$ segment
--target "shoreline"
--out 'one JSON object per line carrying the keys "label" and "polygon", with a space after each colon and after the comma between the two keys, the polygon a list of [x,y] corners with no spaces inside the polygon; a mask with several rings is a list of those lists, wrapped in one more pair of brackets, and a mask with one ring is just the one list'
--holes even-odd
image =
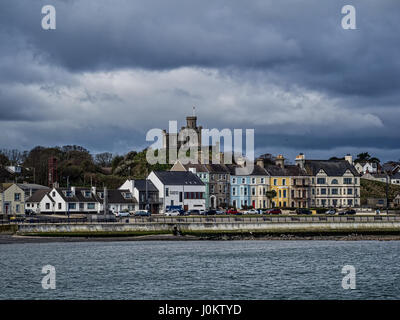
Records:
{"label": "shoreline", "polygon": [[224,235],[202,236],[184,235],[160,234],[137,236],[103,237],[73,237],[67,236],[63,237],[59,236],[37,236],[0,234],[0,244],[48,243],[73,242],[109,242],[132,241],[240,241],[279,241],[283,240],[288,241],[367,241],[400,241],[400,235],[392,235],[388,234],[384,235],[362,234],[351,233],[353,234],[333,235],[298,235],[290,234],[268,235]]}

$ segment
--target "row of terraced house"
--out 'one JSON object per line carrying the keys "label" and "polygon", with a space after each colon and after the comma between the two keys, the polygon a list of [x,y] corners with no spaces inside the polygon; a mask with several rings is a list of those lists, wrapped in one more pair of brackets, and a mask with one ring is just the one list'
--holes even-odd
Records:
{"label": "row of terraced house", "polygon": [[306,160],[304,154],[299,154],[295,160],[295,164],[286,164],[283,156],[279,155],[275,158],[270,155],[263,155],[256,160],[252,174],[246,175],[236,175],[237,165],[205,164],[190,164],[184,165],[178,161],[170,171],[188,171],[197,175],[205,185],[205,208],[234,207],[239,209],[252,207],[258,209],[276,207],[298,207],[302,208],[313,207],[360,207],[360,175],[353,165],[352,157],[348,155],[344,160]]}
{"label": "row of terraced house", "polygon": [[[344,160],[306,160],[305,155],[301,154],[295,158],[295,164],[287,164],[283,156],[264,155],[256,159],[252,173],[248,175],[236,174],[241,165],[207,164],[183,164],[177,161],[170,171],[161,171],[151,172],[146,180],[127,180],[119,189],[106,191],[108,207],[114,211],[133,211],[147,208],[153,212],[164,212],[172,208],[179,207],[186,210],[202,210],[233,207],[243,209],[251,207],[258,209],[277,207],[285,208],[332,207],[360,207],[360,175],[353,165],[351,156],[346,156]],[[94,188],[51,188],[29,184],[14,184],[2,192],[0,199],[0,211],[4,211],[8,214],[23,214],[27,208],[42,213],[100,213],[104,211],[104,191]]]}

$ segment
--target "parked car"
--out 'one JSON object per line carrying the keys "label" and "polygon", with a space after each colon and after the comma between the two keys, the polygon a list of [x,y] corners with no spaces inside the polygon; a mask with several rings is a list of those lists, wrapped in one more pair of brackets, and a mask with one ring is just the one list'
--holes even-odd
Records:
{"label": "parked car", "polygon": [[212,209],[207,211],[206,210],[205,215],[216,215],[217,213],[217,211]]}
{"label": "parked car", "polygon": [[282,213],[281,209],[277,208],[273,208],[275,209],[270,209],[266,211],[266,214],[278,214],[276,215],[282,214]]}
{"label": "parked car", "polygon": [[201,215],[200,210],[194,209],[193,210],[189,210],[187,213],[189,214],[187,215],[200,215],[200,213]]}
{"label": "parked car", "polygon": [[151,216],[151,212],[147,210],[139,210],[135,212],[134,215],[135,216]]}
{"label": "parked car", "polygon": [[312,211],[308,209],[304,208],[297,208],[295,212],[297,213],[295,214],[307,215],[311,215],[312,213]]}
{"label": "parked car", "polygon": [[114,212],[114,215],[117,217],[129,217],[130,215],[131,214],[127,211],[118,211],[120,212],[116,211],[118,212]]}
{"label": "parked car", "polygon": [[252,209],[244,211],[244,214],[259,214],[259,212],[258,211],[254,209]]}
{"label": "parked car", "polygon": [[222,215],[226,213],[225,212],[221,210],[216,210],[216,214],[218,215]]}
{"label": "parked car", "polygon": [[229,214],[236,215],[240,215],[241,213],[235,209],[228,209],[226,213]]}
{"label": "parked car", "polygon": [[330,208],[327,212],[326,210],[326,214],[328,214],[332,215],[336,214],[337,210],[333,208],[331,210]]}
{"label": "parked car", "polygon": [[165,215],[168,216],[180,216],[180,211],[176,210],[172,210],[174,211],[169,211],[165,212]]}
{"label": "parked car", "polygon": [[339,215],[355,215],[356,213],[357,212],[353,209],[350,209],[346,210],[339,212]]}

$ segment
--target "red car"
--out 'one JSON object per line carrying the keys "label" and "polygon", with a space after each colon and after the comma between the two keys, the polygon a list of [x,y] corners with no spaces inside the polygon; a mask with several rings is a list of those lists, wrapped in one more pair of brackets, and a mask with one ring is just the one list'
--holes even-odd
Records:
{"label": "red car", "polygon": [[274,209],[270,209],[266,211],[266,214],[282,214],[282,211],[280,209],[276,208]]}
{"label": "red car", "polygon": [[228,211],[225,213],[230,214],[236,215],[240,213],[235,209],[230,209],[228,210],[226,210]]}

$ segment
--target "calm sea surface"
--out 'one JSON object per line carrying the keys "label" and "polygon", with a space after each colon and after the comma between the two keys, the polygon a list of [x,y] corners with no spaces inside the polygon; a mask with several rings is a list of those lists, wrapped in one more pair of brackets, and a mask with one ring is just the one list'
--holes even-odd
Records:
{"label": "calm sea surface", "polygon": [[[99,242],[8,244],[0,245],[0,299],[400,299],[400,242],[358,241],[353,242],[321,241],[189,241],[182,242],[151,241],[147,242]],[[341,284],[344,276],[341,272],[343,265],[353,265],[356,269],[356,290],[344,290]],[[44,276],[41,272],[44,265],[53,265],[56,270],[56,290],[43,290],[41,283]]]}

